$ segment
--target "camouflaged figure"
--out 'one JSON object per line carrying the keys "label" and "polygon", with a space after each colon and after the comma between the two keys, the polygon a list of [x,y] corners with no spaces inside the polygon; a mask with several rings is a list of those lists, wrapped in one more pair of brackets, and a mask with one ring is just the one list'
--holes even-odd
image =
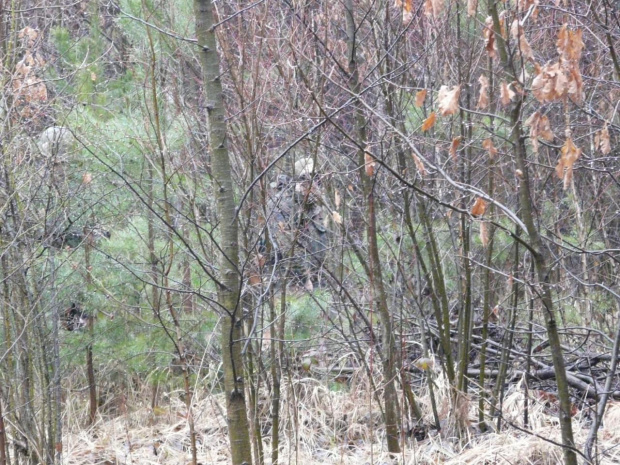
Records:
{"label": "camouflaged figure", "polygon": [[268,230],[274,251],[271,260],[281,273],[291,264],[291,276],[300,281],[306,282],[310,280],[316,282],[325,258],[328,243],[326,229],[324,225],[324,215],[318,179],[311,177],[309,173],[303,173],[295,178],[284,175],[279,175],[276,182],[272,184],[271,196],[268,204],[269,212]]}

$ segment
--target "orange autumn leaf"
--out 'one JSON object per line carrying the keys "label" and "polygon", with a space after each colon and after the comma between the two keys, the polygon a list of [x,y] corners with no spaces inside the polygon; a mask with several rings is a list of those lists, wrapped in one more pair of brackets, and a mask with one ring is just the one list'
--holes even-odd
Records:
{"label": "orange autumn leaf", "polygon": [[585,45],[582,39],[583,32],[580,28],[574,31],[568,29],[567,24],[564,24],[558,33],[557,48],[558,51],[564,60],[568,61],[577,62],[581,57],[582,51]]}
{"label": "orange autumn leaf", "polygon": [[534,61],[533,52],[529,43],[525,35],[523,26],[519,20],[515,19],[511,26],[511,34],[512,38],[518,41],[518,48],[521,54],[525,59]]}
{"label": "orange autumn leaf", "polygon": [[489,230],[488,223],[486,222],[481,222],[480,225],[480,238],[482,246],[486,248],[488,246],[489,242]]}
{"label": "orange autumn leaf", "polygon": [[505,106],[509,105],[512,100],[516,94],[515,93],[514,91],[510,89],[510,84],[508,84],[504,81],[501,82],[500,91],[500,97],[502,105]]}
{"label": "orange autumn leaf", "polygon": [[552,133],[549,120],[546,115],[542,115],[539,111],[535,111],[524,123],[524,126],[530,126],[530,138],[534,152],[538,152],[539,145],[538,138],[548,141],[552,141],[554,137],[553,131]]}
{"label": "orange autumn leaf", "polygon": [[497,58],[498,54],[497,49],[497,45],[495,39],[495,33],[493,27],[493,20],[491,16],[488,16],[485,21],[485,27],[483,30],[483,35],[485,42],[485,49],[487,53],[490,58]]}
{"label": "orange autumn leaf", "polygon": [[598,131],[595,136],[595,148],[599,150],[602,154],[606,155],[611,152],[611,147],[609,131],[606,123],[602,130]]}
{"label": "orange autumn leaf", "polygon": [[259,274],[254,273],[249,276],[249,284],[252,286],[258,286],[262,282],[261,277]]}
{"label": "orange autumn leaf", "polygon": [[567,91],[569,82],[567,77],[559,62],[552,64],[548,64],[541,68],[536,68],[537,74],[531,85],[532,91],[537,100],[542,103],[549,102],[562,98]]}
{"label": "orange autumn leaf", "polygon": [[493,143],[492,139],[488,138],[484,140],[482,144],[483,148],[487,151],[490,157],[491,158],[493,158],[497,155],[498,151],[495,147]]}
{"label": "orange autumn leaf", "polygon": [[424,89],[417,92],[415,98],[415,106],[417,107],[421,107],[424,103],[427,93],[427,91],[428,90]]}
{"label": "orange autumn leaf", "polygon": [[573,165],[579,158],[582,150],[575,146],[571,138],[569,136],[561,150],[561,156],[556,167],[556,173],[559,178],[564,180],[564,190],[566,190],[570,185],[573,175]]}
{"label": "orange autumn leaf", "polygon": [[462,139],[462,137],[460,136],[453,139],[451,145],[449,152],[450,155],[456,163],[457,159],[456,153]]}
{"label": "orange autumn leaf", "polygon": [[484,215],[485,212],[487,207],[487,202],[483,199],[479,197],[478,197],[475,202],[471,210],[471,215],[475,217],[479,217],[483,215]]}
{"label": "orange autumn leaf", "polygon": [[368,177],[372,177],[374,175],[375,171],[376,162],[374,157],[369,153],[365,151],[365,170],[366,174]]}
{"label": "orange autumn leaf", "polygon": [[485,75],[481,75],[478,80],[481,86],[480,91],[479,99],[478,101],[477,108],[482,109],[486,109],[489,103],[488,90],[490,84],[488,79]]}
{"label": "orange autumn leaf", "polygon": [[570,67],[568,75],[568,84],[567,93],[573,102],[578,103],[583,100],[583,82],[582,78],[581,73],[578,66],[575,65]]}
{"label": "orange autumn leaf", "polygon": [[412,157],[417,168],[421,175],[424,176],[426,173],[425,167],[423,163],[419,157],[414,153],[412,153]]}
{"label": "orange autumn leaf", "polygon": [[[537,7],[539,2],[539,0],[517,0],[516,3],[518,7],[518,11],[522,11],[523,12],[528,11],[531,5]],[[536,13],[536,9],[532,14],[533,17]]]}
{"label": "orange autumn leaf", "polygon": [[425,0],[425,13],[427,16],[437,18],[443,9],[443,0]]}
{"label": "orange autumn leaf", "polygon": [[432,112],[422,125],[422,131],[425,132],[432,128],[436,121],[436,113]]}
{"label": "orange autumn leaf", "polygon": [[413,0],[403,0],[402,3],[403,3],[403,7],[402,20],[403,24],[408,24],[413,18]]}

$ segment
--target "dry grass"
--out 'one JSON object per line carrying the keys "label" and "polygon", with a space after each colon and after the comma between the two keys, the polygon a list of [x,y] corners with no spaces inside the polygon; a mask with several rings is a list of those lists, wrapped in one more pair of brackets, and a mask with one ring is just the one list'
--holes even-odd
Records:
{"label": "dry grass", "polygon": [[[281,447],[281,463],[316,464],[386,464],[390,462],[385,448],[380,410],[371,398],[369,386],[364,374],[352,378],[349,391],[335,391],[332,385],[310,377],[294,380],[283,380]],[[67,465],[104,464],[190,464],[189,438],[185,405],[179,397],[180,392],[168,393],[166,407],[153,410],[145,404],[145,396],[137,396],[122,406],[120,416],[101,420],[91,429],[83,429],[86,408],[83,402],[67,399],[68,414],[66,423],[65,456]],[[546,465],[561,463],[561,449],[541,438],[559,441],[559,431],[556,419],[545,412],[545,406],[535,402],[530,408],[530,430],[539,437],[508,427],[500,433],[478,434],[472,426],[460,441],[447,434],[431,434],[423,441],[408,440],[398,462],[406,464],[527,464]],[[205,465],[230,463],[224,412],[224,400],[221,394],[196,395],[193,408],[197,433],[199,463]],[[612,465],[620,462],[620,404],[611,403],[600,433],[599,451],[607,450],[600,463]],[[516,385],[505,398],[503,415],[509,422],[521,426],[524,398],[522,390]],[[439,407],[443,415],[454,416],[447,401],[445,381],[439,377],[436,381]],[[581,446],[587,435],[587,424],[579,414],[574,419],[576,439]],[[423,391],[418,398],[428,423],[432,422],[432,412],[428,397]],[[476,418],[476,402],[461,403],[456,416],[463,415],[463,405],[468,405],[469,418]],[[266,432],[263,442],[266,464],[270,463],[270,434]],[[262,398],[263,418],[268,418],[268,400]],[[266,423],[262,428],[267,432],[270,425]]]}

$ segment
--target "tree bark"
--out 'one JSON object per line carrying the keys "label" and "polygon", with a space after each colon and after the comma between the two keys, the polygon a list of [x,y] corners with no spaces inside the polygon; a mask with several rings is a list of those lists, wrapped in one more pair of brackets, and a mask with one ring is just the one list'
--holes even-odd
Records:
{"label": "tree bark", "polygon": [[[560,408],[559,418],[565,465],[577,465],[577,459],[570,412],[571,407],[565,363],[553,305],[552,286],[548,261],[548,251],[544,248],[541,236],[535,222],[534,204],[531,195],[525,137],[523,133],[522,110],[524,96],[520,96],[510,112],[510,123],[512,128],[510,137],[515,153],[516,164],[522,175],[519,185],[520,216],[525,224],[527,233],[529,237],[529,249],[536,271],[538,283],[532,283],[541,299],[556,378]],[[513,55],[509,54],[505,40],[502,36],[498,8],[496,3],[489,1],[489,12],[493,21],[493,27],[501,62],[510,81],[516,80],[516,68]]]}
{"label": "tree bark", "polygon": [[[375,185],[375,177],[362,168],[360,175],[362,179],[362,187],[366,210],[367,236],[369,255],[369,277],[371,288],[373,305],[377,309],[382,326],[382,364],[384,380],[384,404],[385,420],[388,451],[393,455],[400,453],[399,437],[400,433],[400,423],[398,401],[395,383],[397,372],[397,356],[393,331],[392,317],[387,302],[387,295],[384,286],[377,237],[376,217],[374,191]],[[348,42],[348,49],[350,84],[351,92],[355,95],[359,94],[360,87],[357,60],[356,26],[355,22],[353,0],[347,0],[345,4]],[[367,144],[366,123],[362,110],[356,107],[355,114],[355,123],[357,142],[362,148]],[[358,148],[358,166],[365,167],[365,155],[364,150]]]}
{"label": "tree bark", "polygon": [[252,459],[243,380],[243,368],[241,354],[241,309],[239,305],[240,288],[238,235],[231,167],[227,145],[227,128],[222,87],[213,16],[213,4],[211,0],[195,0],[196,31],[203,74],[207,113],[209,139],[212,159],[212,167],[216,206],[219,222],[220,252],[220,270],[221,276],[218,288],[218,302],[221,310],[224,314],[222,321],[222,342],[224,375],[229,433],[233,465],[251,464]]}

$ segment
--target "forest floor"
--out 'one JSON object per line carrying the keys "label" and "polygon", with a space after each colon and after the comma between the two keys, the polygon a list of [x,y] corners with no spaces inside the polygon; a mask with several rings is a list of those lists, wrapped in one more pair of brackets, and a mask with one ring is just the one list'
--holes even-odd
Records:
{"label": "forest floor", "polygon": [[[389,462],[377,403],[370,403],[368,386],[356,385],[354,378],[348,389],[338,391],[315,379],[307,377],[288,382],[281,406],[281,440],[280,463],[309,465],[328,464],[383,465]],[[153,408],[138,400],[148,396],[135,396],[135,406],[124,400],[117,415],[102,416],[93,427],[84,428],[86,406],[83,399],[68,403],[64,450],[66,464],[71,465],[111,465],[190,464],[191,460],[186,406],[180,397],[181,391],[163,394],[162,406]],[[432,429],[422,440],[408,438],[398,462],[404,464],[545,464],[553,465],[561,463],[561,449],[547,440],[560,442],[558,421],[548,405],[539,400],[529,401],[529,426],[523,429],[524,390],[517,384],[508,391],[503,406],[503,419],[513,426],[503,426],[501,431],[482,434],[473,426],[477,413],[474,403],[464,405],[472,424],[460,441],[448,436],[449,427],[443,427],[441,434]],[[225,401],[222,394],[196,394],[192,408],[196,427],[199,465],[230,463],[225,416]],[[611,402],[608,407],[603,425],[599,431],[598,451],[601,464],[620,464],[620,403]],[[581,448],[587,436],[589,423],[584,412],[580,410],[573,418],[576,440]],[[265,464],[271,464],[270,424],[262,424]],[[440,418],[451,418],[444,391],[439,384],[438,407]],[[429,397],[421,395],[418,399],[428,425],[434,423]],[[263,398],[261,418],[269,418],[269,404]]]}

